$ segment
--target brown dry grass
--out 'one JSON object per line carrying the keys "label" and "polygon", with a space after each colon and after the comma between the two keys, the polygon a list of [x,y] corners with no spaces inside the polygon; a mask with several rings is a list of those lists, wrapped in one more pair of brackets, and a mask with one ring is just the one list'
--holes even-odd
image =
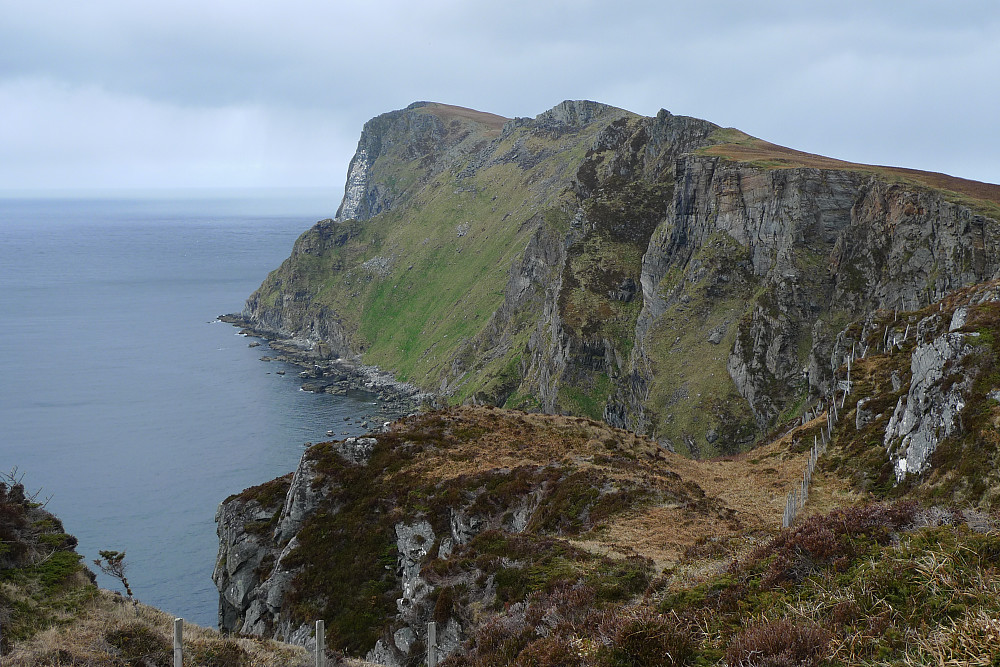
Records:
{"label": "brown dry grass", "polygon": [[491,135],[499,134],[504,124],[510,119],[494,114],[483,112],[467,108],[439,103],[431,103],[421,108],[434,113],[445,120],[456,119],[468,120],[482,124],[491,131],[486,134]]}
{"label": "brown dry grass", "polygon": [[[109,633],[127,628],[137,623],[151,630],[172,646],[173,628],[173,617],[155,608],[140,604],[134,606],[110,591],[102,590],[85,611],[68,622],[40,632],[31,639],[15,646],[9,654],[0,659],[0,667],[38,667],[64,664],[99,665],[119,665],[115,650],[106,639]],[[303,647],[255,638],[232,638],[247,653],[251,664],[278,667],[303,667],[312,664],[310,654]],[[226,639],[216,631],[191,624],[184,624],[185,653],[190,653],[194,648],[220,644]]]}
{"label": "brown dry grass", "polygon": [[[613,480],[640,481],[663,488],[683,489],[684,501],[632,510],[620,515],[606,525],[572,542],[594,553],[621,557],[637,554],[653,559],[661,569],[677,563],[689,548],[710,538],[726,542],[748,534],[770,535],[779,529],[787,493],[798,485],[808,457],[808,447],[826,416],[790,430],[769,444],[739,456],[697,461],[664,451],[654,440],[590,419],[502,410],[489,407],[461,407],[448,410],[442,417],[449,421],[452,433],[471,433],[446,448],[426,450],[408,471],[430,480],[442,481],[495,470],[560,463],[574,469],[596,471]],[[845,483],[816,471],[806,514],[856,502]],[[406,430],[406,423],[397,423],[394,429]]]}
{"label": "brown dry grass", "polygon": [[778,145],[743,134],[737,141],[715,145],[704,150],[704,154],[715,155],[742,162],[763,163],[774,168],[786,168],[805,167],[829,170],[863,171],[887,177],[891,180],[900,180],[914,183],[927,187],[957,193],[975,200],[1000,204],[1000,185],[985,183],[956,177],[940,173],[897,167],[860,164],[804,152]]}

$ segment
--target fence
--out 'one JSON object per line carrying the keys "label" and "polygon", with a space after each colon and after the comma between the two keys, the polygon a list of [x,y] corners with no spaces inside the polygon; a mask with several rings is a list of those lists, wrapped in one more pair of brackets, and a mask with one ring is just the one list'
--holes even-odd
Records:
{"label": "fence", "polygon": [[[834,380],[833,386],[827,399],[826,412],[826,423],[821,427],[819,436],[814,435],[814,443],[810,451],[810,455],[805,467],[801,483],[787,495],[782,521],[782,529],[793,526],[798,514],[804,507],[808,499],[813,472],[820,456],[825,452],[833,435],[833,430],[839,420],[840,409],[845,406],[847,397],[852,388],[851,377],[852,363],[858,358],[865,358],[870,348],[866,345],[862,348],[860,355],[857,355],[857,345],[853,344],[850,354],[846,358],[846,380],[836,381],[836,375],[838,368],[835,361],[831,363]],[[807,409],[800,419],[803,425],[822,414],[824,404],[821,400],[813,409]],[[895,333],[889,338],[889,326],[885,326],[882,348],[887,354],[892,347],[901,344],[895,338]],[[839,409],[837,400],[839,391],[842,391]],[[902,341],[906,341],[909,329],[908,325]]]}
{"label": "fence", "polygon": [[[325,624],[323,620],[316,620],[315,625],[315,636],[316,642],[314,650],[315,667],[326,667],[325,657],[326,648],[325,643]],[[183,619],[175,617],[173,629],[173,667],[183,667]],[[427,627],[426,662],[427,667],[436,667],[438,662],[438,648],[436,638],[436,622],[428,622]]]}

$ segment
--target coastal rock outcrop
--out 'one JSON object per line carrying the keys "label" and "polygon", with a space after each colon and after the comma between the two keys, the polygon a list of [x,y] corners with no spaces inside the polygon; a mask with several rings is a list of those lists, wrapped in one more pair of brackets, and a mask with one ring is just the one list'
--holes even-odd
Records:
{"label": "coastal rock outcrop", "polygon": [[639,593],[651,576],[651,562],[637,558],[625,563],[571,543],[635,506],[664,505],[701,520],[732,520],[731,510],[706,500],[700,488],[672,471],[654,443],[594,421],[557,418],[482,408],[463,408],[411,416],[367,437],[314,445],[305,452],[295,473],[229,497],[217,513],[220,547],[214,579],[220,593],[220,629],[310,645],[315,618],[327,620],[327,643],[384,665],[410,665],[425,650],[427,621],[437,621],[439,656],[455,651],[482,622],[482,610],[496,609],[536,588],[588,583],[623,598]]}
{"label": "coastal rock outcrop", "polygon": [[886,429],[884,442],[887,450],[894,457],[897,483],[904,480],[908,474],[919,474],[927,467],[929,458],[941,440],[952,435],[956,427],[956,421],[965,405],[965,396],[974,378],[966,376],[946,387],[940,385],[947,367],[959,364],[973,349],[966,339],[979,334],[946,333],[925,344],[918,345],[912,354],[910,387],[906,395],[900,398]]}

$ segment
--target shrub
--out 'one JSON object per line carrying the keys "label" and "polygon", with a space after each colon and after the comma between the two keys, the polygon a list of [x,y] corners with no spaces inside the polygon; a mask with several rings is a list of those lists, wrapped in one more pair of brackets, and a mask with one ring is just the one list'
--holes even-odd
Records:
{"label": "shrub", "polygon": [[170,667],[173,662],[171,643],[162,635],[139,623],[132,623],[119,629],[108,632],[105,636],[106,641],[113,647],[118,650],[120,659],[129,667]]}
{"label": "shrub", "polygon": [[697,642],[691,630],[674,617],[639,608],[626,614],[610,613],[606,615],[599,632],[604,637],[605,647],[600,651],[601,664],[616,667],[635,667],[654,666],[675,667],[687,664],[697,648]]}
{"label": "shrub", "polygon": [[571,667],[585,664],[582,656],[569,638],[562,636],[549,636],[537,640],[528,645],[518,656],[514,664],[519,667]]}
{"label": "shrub", "polygon": [[917,509],[917,503],[910,501],[890,504],[876,504],[838,509],[826,515],[812,516],[798,529],[783,531],[768,544],[758,549],[751,555],[749,566],[753,567],[770,559],[762,580],[764,588],[786,581],[798,582],[819,568],[832,567],[837,570],[847,569],[851,562],[869,552],[873,547],[888,544],[894,533],[913,522]]}
{"label": "shrub", "polygon": [[192,662],[200,667],[246,667],[250,665],[250,656],[238,643],[230,639],[219,642],[213,642],[197,643],[191,647],[190,652],[184,655],[190,655]]}
{"label": "shrub", "polygon": [[824,629],[816,626],[804,626],[795,624],[786,618],[779,621],[770,621],[748,627],[738,634],[730,644],[725,654],[726,662],[730,667],[813,667],[818,666],[825,656],[832,635]]}

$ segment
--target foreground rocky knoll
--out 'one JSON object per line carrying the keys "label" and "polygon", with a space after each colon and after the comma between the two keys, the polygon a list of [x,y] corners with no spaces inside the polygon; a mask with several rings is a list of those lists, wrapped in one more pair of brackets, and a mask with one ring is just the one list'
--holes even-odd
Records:
{"label": "foreground rocky knoll", "polygon": [[[947,332],[923,325],[924,342],[908,341],[871,353],[853,367],[858,386],[844,406],[829,449],[817,469],[810,498],[796,527],[779,531],[785,493],[797,483],[826,415],[784,425],[773,442],[748,454],[698,462],[666,451],[655,441],[584,418],[551,416],[483,407],[454,408],[408,417],[380,433],[310,447],[295,473],[230,497],[219,509],[220,554],[216,571],[222,629],[310,644],[312,620],[325,618],[330,644],[383,665],[418,665],[424,656],[426,622],[437,621],[439,646],[449,665],[808,664],[933,663],[996,660],[1000,583],[1000,545],[991,494],[968,495],[993,473],[971,474],[959,460],[929,456],[930,466],[895,484],[879,480],[884,469],[895,470],[900,453],[888,407],[866,418],[866,407],[895,405],[892,372]],[[966,368],[972,381],[959,389],[963,398],[978,414],[942,437],[935,451],[981,443],[981,460],[995,461],[997,450],[990,437],[1000,406],[989,390],[996,367],[992,338]],[[1000,323],[982,316],[996,306],[992,297],[969,309],[962,333],[1000,334]],[[899,384],[947,393],[956,385],[947,374],[931,379],[919,372],[899,377]],[[955,318],[941,306],[898,315],[895,321]],[[963,303],[973,303],[987,293],[969,291]],[[965,479],[943,491],[939,479]],[[888,429],[894,446],[887,452],[882,443]],[[949,402],[918,401],[923,410]]]}
{"label": "foreground rocky knoll", "polygon": [[1000,187],[927,173],[846,163],[779,147],[708,122],[661,112],[651,119],[593,102],[565,102],[533,119],[510,119],[445,105],[421,102],[367,122],[351,165],[345,196],[336,219],[322,221],[301,236],[288,258],[250,298],[239,320],[252,329],[290,345],[321,366],[335,358],[372,364],[452,403],[479,403],[591,417],[650,436],[675,451],[703,457],[747,449],[783,420],[803,414],[831,389],[833,373],[848,352],[838,341],[846,325],[878,310],[916,310],[956,289],[992,278],[1000,266]]}
{"label": "foreground rocky knoll", "polygon": [[220,623],[222,629],[309,643],[312,619],[326,618],[331,644],[388,664],[402,664],[421,655],[424,623],[433,618],[440,622],[439,642],[445,653],[453,652],[482,620],[480,613],[519,601],[531,591],[581,583],[594,588],[604,602],[624,603],[644,590],[656,572],[705,535],[726,536],[780,522],[780,500],[772,503],[747,488],[760,481],[780,494],[799,473],[805,454],[778,456],[754,475],[740,463],[729,462],[748,478],[743,489],[758,502],[728,502],[724,497],[707,497],[699,482],[720,470],[686,467],[691,462],[664,450],[654,442],[592,420],[467,407],[416,415],[394,423],[386,432],[317,445],[307,451],[295,473],[231,497],[220,508],[218,520],[221,545],[215,578],[221,594]]}

